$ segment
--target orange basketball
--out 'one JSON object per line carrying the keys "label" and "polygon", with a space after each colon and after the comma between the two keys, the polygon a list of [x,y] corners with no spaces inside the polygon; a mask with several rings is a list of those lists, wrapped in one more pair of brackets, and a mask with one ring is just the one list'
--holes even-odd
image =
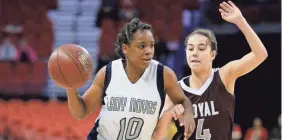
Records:
{"label": "orange basketball", "polygon": [[58,86],[65,88],[78,88],[82,86],[89,80],[91,75],[92,75],[94,70],[92,61],[91,56],[88,51],[84,48],[78,45],[74,44],[64,44],[56,49],[51,55],[48,62],[48,71],[51,78]]}

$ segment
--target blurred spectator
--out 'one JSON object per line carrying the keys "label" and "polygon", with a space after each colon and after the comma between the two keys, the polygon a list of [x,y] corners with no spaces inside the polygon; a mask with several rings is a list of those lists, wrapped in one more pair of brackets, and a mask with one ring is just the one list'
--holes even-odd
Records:
{"label": "blurred spectator", "polygon": [[101,36],[99,42],[99,48],[98,61],[98,65],[96,69],[96,72],[98,72],[100,68],[101,68],[105,65],[106,65],[111,61],[117,58],[117,56],[114,50],[114,44],[113,44],[115,41],[117,32],[116,27],[116,26],[115,22],[111,19],[105,18],[102,23],[101,25],[101,29],[102,31]]}
{"label": "blurred spectator", "polygon": [[23,27],[20,25],[11,25],[9,24],[5,26],[3,30],[5,33],[12,34],[17,34],[22,32],[23,31]]}
{"label": "blurred spectator", "polygon": [[30,46],[25,38],[21,38],[19,41],[19,43],[17,49],[17,55],[16,60],[21,63],[32,63],[38,60],[38,58],[35,51],[33,50],[32,46]]}
{"label": "blurred spectator", "polygon": [[268,134],[267,130],[263,127],[261,119],[257,117],[257,118],[254,119],[253,123],[253,127],[248,129],[245,136],[245,140],[267,140],[268,138]]}
{"label": "blurred spectator", "polygon": [[155,59],[166,65],[168,56],[170,53],[169,49],[167,48],[167,44],[165,40],[156,36],[155,39]]}
{"label": "blurred spectator", "polygon": [[102,23],[102,22],[105,18],[115,20],[113,21],[118,21],[119,19],[118,12],[119,14],[118,10],[119,12],[118,7],[118,5],[116,1],[117,0],[103,0],[99,11],[97,15],[96,26],[100,28]]}
{"label": "blurred spectator", "polygon": [[14,140],[14,139],[11,134],[11,129],[7,124],[6,127],[5,127],[3,136],[1,140]]}
{"label": "blurred spectator", "polygon": [[282,120],[281,114],[278,118],[278,125],[274,127],[271,131],[270,136],[270,140],[281,140],[281,118]]}
{"label": "blurred spectator", "polygon": [[177,52],[173,54],[175,55],[170,55],[168,64],[177,74],[177,76],[182,77],[184,73],[183,69],[183,65],[186,64],[186,56],[184,51],[183,51],[185,47],[183,42],[187,35],[191,33],[194,29],[199,27],[200,25],[200,21],[203,21],[205,14],[204,12],[209,5],[208,4],[209,0],[184,0],[182,6],[183,9],[182,14],[182,20],[181,20],[183,27],[183,29],[181,29],[182,34],[180,33],[181,34],[181,38],[180,43],[174,42],[169,42],[168,44],[169,48],[174,50]]}
{"label": "blurred spectator", "polygon": [[[280,15],[281,7],[281,0],[270,0],[266,1],[269,3],[265,4],[261,4],[260,7],[260,12],[261,10],[260,14],[262,21],[267,22],[276,22],[281,23],[281,13]],[[272,16],[269,16],[270,15]]]}
{"label": "blurred spectator", "polygon": [[201,7],[206,7],[204,2],[209,0],[186,0],[185,1],[184,6],[184,10],[182,16],[182,22],[184,30],[184,36],[188,35],[191,31],[199,26],[200,12],[200,1],[202,1],[203,6]]}
{"label": "blurred spectator", "polygon": [[25,38],[21,36],[19,40],[18,41],[16,55],[16,59],[15,59],[16,64],[18,63],[22,63],[27,64],[29,65],[29,69],[30,73],[32,72],[33,68],[33,63],[38,60],[37,54],[36,53],[33,49],[32,46],[30,46]]}
{"label": "blurred spectator", "polygon": [[8,35],[9,34],[4,34],[3,41],[3,42],[0,46],[0,60],[15,61],[16,57],[16,48],[11,39]]}
{"label": "blurred spectator", "polygon": [[167,64],[170,68],[175,69],[175,63],[177,60],[176,55],[177,55],[176,53],[179,49],[180,44],[178,40],[173,41],[173,40],[167,42],[167,47],[170,53],[169,53],[167,57],[168,57],[167,60]]}
{"label": "blurred spectator", "polygon": [[133,18],[138,16],[138,12],[136,6],[137,3],[136,0],[120,0],[120,4],[119,5],[120,9],[119,12],[120,10],[119,15],[119,19],[125,20],[129,20],[133,19]]}
{"label": "blurred spectator", "polygon": [[233,127],[232,136],[232,140],[241,140],[242,138],[242,131],[240,125],[235,123]]}

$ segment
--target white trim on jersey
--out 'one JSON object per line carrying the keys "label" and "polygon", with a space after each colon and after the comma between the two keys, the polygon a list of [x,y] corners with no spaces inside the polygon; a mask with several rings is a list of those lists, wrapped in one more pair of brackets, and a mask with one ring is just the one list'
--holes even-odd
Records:
{"label": "white trim on jersey", "polygon": [[212,69],[212,72],[202,87],[198,89],[192,88],[188,86],[184,83],[184,79],[188,78],[189,76],[183,78],[179,81],[180,85],[184,91],[185,89],[185,91],[190,93],[193,94],[201,96],[204,92],[205,92],[212,82],[213,81],[214,73],[215,72],[219,70],[219,68],[214,68],[216,69]]}

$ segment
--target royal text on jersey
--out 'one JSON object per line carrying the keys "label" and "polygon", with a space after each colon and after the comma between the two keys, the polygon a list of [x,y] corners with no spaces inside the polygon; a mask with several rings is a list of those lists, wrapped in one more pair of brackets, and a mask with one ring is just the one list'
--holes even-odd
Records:
{"label": "royal text on jersey", "polygon": [[214,103],[214,101],[205,101],[207,102],[196,103],[198,104],[193,104],[194,112],[194,118],[202,117],[211,116],[218,115],[219,113],[219,111],[216,111]]}

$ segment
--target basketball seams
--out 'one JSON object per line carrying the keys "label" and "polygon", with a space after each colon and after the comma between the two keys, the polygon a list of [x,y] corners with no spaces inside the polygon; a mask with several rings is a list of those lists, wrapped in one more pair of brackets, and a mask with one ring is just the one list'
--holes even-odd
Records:
{"label": "basketball seams", "polygon": [[[75,62],[75,65],[77,68],[80,74],[83,81],[85,80],[83,74],[79,68],[78,64],[76,63],[74,57],[73,59],[73,55],[67,50],[64,50],[64,51],[68,57],[70,57],[72,60],[74,64]],[[78,63],[82,66],[83,70],[84,68],[80,62]]]}
{"label": "basketball seams", "polygon": [[51,55],[48,62],[49,72],[49,74],[51,78],[58,86],[63,87],[79,88],[79,87],[83,86],[84,82],[85,84],[91,76],[91,74],[93,71],[93,64],[91,58],[91,57],[87,51],[81,47],[78,46],[73,44],[67,44],[62,46],[61,46],[54,51]]}
{"label": "basketball seams", "polygon": [[72,87],[68,82],[65,77],[63,73],[62,72],[60,65],[59,56],[59,51],[62,49],[58,49],[57,52],[57,60],[58,64],[57,62],[59,71],[61,73],[63,80],[64,78],[65,83],[71,87]]}

